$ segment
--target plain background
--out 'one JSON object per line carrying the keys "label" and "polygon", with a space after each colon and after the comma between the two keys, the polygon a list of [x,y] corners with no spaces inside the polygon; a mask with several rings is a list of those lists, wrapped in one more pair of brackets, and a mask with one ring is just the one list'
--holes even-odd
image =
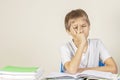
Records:
{"label": "plain background", "polygon": [[119,69],[120,63],[120,35],[119,37],[120,31],[120,4],[120,0],[0,0],[0,67],[7,66],[5,65],[26,66],[37,66],[43,68],[45,73],[43,74],[47,74],[54,71],[59,71],[60,65],[60,48],[63,44],[66,41],[70,39],[70,37],[66,32],[64,28],[64,18],[67,13],[72,10],[75,9],[81,8],[85,10],[89,16],[89,17],[91,24],[90,34],[89,38],[97,38],[102,40],[105,46],[108,50],[115,60]]}

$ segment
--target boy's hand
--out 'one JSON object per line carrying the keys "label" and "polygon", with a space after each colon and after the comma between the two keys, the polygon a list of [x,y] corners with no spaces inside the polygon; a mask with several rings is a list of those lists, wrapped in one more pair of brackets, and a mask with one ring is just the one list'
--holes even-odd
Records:
{"label": "boy's hand", "polygon": [[87,40],[83,31],[79,29],[81,28],[79,26],[78,29],[75,31],[72,26],[71,29],[72,27],[71,32],[73,33],[75,41],[79,42],[78,43],[78,46],[83,45],[84,46],[87,42]]}

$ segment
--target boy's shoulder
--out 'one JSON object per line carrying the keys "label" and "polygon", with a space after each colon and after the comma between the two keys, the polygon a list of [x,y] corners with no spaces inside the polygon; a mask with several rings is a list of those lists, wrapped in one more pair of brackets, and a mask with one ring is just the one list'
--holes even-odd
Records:
{"label": "boy's shoulder", "polygon": [[94,39],[88,39],[88,40],[93,42],[100,41],[102,40],[96,38]]}
{"label": "boy's shoulder", "polygon": [[67,45],[71,43],[72,43],[72,39],[68,39],[70,40],[64,40],[62,43],[62,45]]}
{"label": "boy's shoulder", "polygon": [[[89,38],[88,41],[91,42],[95,43],[96,42],[101,42],[101,40],[97,38]],[[63,42],[63,45],[68,45],[73,44],[73,40],[71,39],[72,40],[67,40]]]}
{"label": "boy's shoulder", "polygon": [[88,39],[89,43],[97,44],[103,42],[99,39]]}
{"label": "boy's shoulder", "polygon": [[72,39],[68,40],[66,40],[62,43],[61,48],[66,48],[64,49],[69,48],[72,46],[73,48],[74,44],[72,40]]}

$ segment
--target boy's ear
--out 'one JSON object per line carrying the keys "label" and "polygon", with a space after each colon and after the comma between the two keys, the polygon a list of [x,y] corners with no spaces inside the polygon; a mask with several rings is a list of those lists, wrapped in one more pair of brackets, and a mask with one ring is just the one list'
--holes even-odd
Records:
{"label": "boy's ear", "polygon": [[69,34],[67,35],[70,35],[71,37],[72,33],[68,30],[65,31]]}
{"label": "boy's ear", "polygon": [[71,32],[68,30],[65,31],[70,35],[71,35]]}

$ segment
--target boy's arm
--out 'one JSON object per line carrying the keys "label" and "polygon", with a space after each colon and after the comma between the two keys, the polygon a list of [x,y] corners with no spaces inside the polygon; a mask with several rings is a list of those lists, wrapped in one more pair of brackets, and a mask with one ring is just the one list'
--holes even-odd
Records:
{"label": "boy's arm", "polygon": [[64,66],[67,72],[72,74],[77,73],[78,69],[79,69],[79,65],[81,61],[82,54],[86,44],[87,44],[87,40],[84,34],[85,33],[80,32],[80,31],[79,27],[80,28],[79,26],[77,32],[72,28],[74,27],[70,27],[70,30],[69,34],[73,34],[74,36],[74,41],[77,42],[77,46],[78,48],[76,52],[75,51],[75,56],[72,56],[74,57],[70,60],[72,61],[66,62]]}
{"label": "boy's arm", "polygon": [[81,44],[79,48],[77,50],[74,57],[70,60],[72,61],[66,62],[64,66],[67,72],[72,74],[77,73],[81,59],[82,54],[83,52],[84,46]]}
{"label": "boy's arm", "polygon": [[117,66],[115,62],[111,56],[110,58],[109,58],[106,60],[105,60],[104,64],[105,62],[105,66],[100,67],[96,67],[86,68],[80,68],[79,67],[78,72],[81,72],[85,70],[96,70],[100,71],[111,72],[115,74],[118,72]]}

